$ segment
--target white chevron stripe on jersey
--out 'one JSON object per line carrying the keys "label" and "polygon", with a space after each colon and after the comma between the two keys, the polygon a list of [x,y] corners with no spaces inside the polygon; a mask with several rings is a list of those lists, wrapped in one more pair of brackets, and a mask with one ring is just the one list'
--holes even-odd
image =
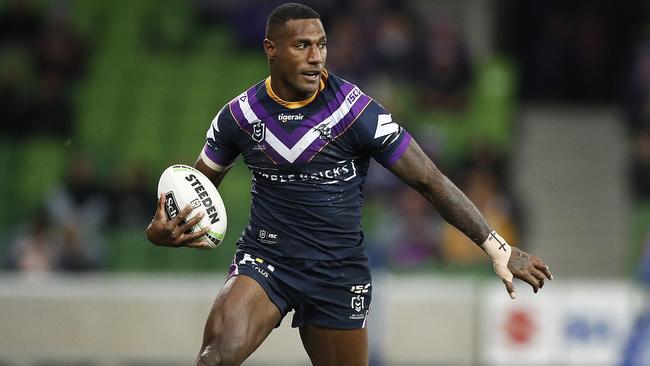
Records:
{"label": "white chevron stripe on jersey", "polygon": [[237,98],[238,100],[239,105],[244,115],[244,117],[249,124],[252,124],[260,121],[260,120],[252,110],[249,104],[247,94],[245,91],[244,93]]}
{"label": "white chevron stripe on jersey", "polygon": [[[317,128],[324,125],[331,128],[340,122],[350,111],[353,106],[360,98],[364,93],[357,87],[356,87],[346,95],[344,103],[341,104],[338,109],[322,122],[310,129],[305,134],[293,147],[289,148],[267,128],[265,140],[274,150],[290,163],[292,163],[320,136],[320,132]],[[244,94],[238,98],[238,102],[246,120],[250,125],[261,120],[251,108],[248,102],[248,98],[243,98]]]}

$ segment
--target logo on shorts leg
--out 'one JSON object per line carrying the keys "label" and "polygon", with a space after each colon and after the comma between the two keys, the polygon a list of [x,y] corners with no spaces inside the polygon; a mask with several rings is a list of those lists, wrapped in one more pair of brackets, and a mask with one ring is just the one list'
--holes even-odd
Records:
{"label": "logo on shorts leg", "polygon": [[356,312],[360,312],[365,309],[365,297],[364,297],[360,295],[356,295],[358,296],[353,296],[351,302],[351,306]]}
{"label": "logo on shorts leg", "polygon": [[352,293],[359,294],[364,294],[369,292],[369,289],[371,285],[369,282],[368,284],[362,285],[353,285],[350,290]]}
{"label": "logo on shorts leg", "polygon": [[253,268],[259,273],[265,277],[269,277],[269,272],[274,272],[275,269],[273,265],[267,262],[263,259],[258,257],[254,258],[248,253],[244,253],[243,259],[239,261],[238,265],[249,265]]}

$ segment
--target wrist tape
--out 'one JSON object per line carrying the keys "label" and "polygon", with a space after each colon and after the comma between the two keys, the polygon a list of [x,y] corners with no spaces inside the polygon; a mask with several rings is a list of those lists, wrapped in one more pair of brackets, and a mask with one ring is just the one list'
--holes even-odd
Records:
{"label": "wrist tape", "polygon": [[511,282],[513,278],[513,275],[507,267],[510,257],[512,249],[502,237],[494,231],[492,231],[484,242],[479,246],[489,255],[493,262],[494,270],[499,277],[503,279]]}

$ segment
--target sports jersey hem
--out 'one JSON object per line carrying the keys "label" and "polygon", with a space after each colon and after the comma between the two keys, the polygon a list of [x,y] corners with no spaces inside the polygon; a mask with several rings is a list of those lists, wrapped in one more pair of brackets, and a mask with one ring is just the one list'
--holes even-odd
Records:
{"label": "sports jersey hem", "polygon": [[232,165],[233,161],[227,161],[221,158],[213,152],[210,148],[208,144],[207,143],[204,147],[203,151],[203,155],[208,158],[211,162],[219,166],[223,169],[224,169],[230,165]]}
{"label": "sports jersey hem", "polygon": [[386,163],[384,166],[388,168],[393,166],[404,154],[407,150],[410,143],[413,137],[405,130],[402,132],[405,134],[396,151],[395,152]]}
{"label": "sports jersey hem", "polygon": [[287,263],[291,261],[316,262],[330,262],[347,260],[351,261],[368,260],[365,250],[365,243],[360,245],[357,247],[350,247],[349,251],[346,255],[339,257],[316,257],[312,255],[306,256],[292,256],[288,253],[277,252],[263,247],[249,238],[240,238],[237,243],[237,249],[247,252],[253,252],[270,258],[274,260]]}

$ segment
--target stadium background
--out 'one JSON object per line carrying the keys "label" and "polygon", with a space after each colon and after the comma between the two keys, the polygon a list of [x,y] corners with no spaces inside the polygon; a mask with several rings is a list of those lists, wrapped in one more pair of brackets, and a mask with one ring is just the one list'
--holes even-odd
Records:
{"label": "stadium background", "polygon": [[[471,364],[648,365],[650,316],[645,316],[644,285],[650,281],[650,127],[649,123],[650,51],[646,2],[580,1],[575,2],[490,0],[437,1],[314,1],[307,1],[322,14],[329,39],[328,69],[354,82],[380,101],[417,139],[434,160],[463,189],[508,240],[544,257],[558,279],[533,298],[519,282],[520,301],[508,303],[483,255],[443,222],[423,201],[380,168],[372,169],[366,188],[365,228],[375,281],[371,346],[373,364],[467,365]],[[0,365],[97,365],[186,364],[193,357],[209,305],[225,275],[236,239],[248,219],[250,175],[239,163],[220,188],[229,213],[229,231],[223,246],[212,252],[155,248],[146,242],[142,233],[153,211],[157,175],[169,164],[194,162],[209,123],[218,109],[237,93],[267,75],[267,64],[259,47],[266,14],[280,2],[187,0],[47,1],[0,1],[0,159],[5,170],[0,189],[4,201],[0,218],[0,318]],[[306,364],[297,335],[284,325],[252,359],[251,364]]]}

